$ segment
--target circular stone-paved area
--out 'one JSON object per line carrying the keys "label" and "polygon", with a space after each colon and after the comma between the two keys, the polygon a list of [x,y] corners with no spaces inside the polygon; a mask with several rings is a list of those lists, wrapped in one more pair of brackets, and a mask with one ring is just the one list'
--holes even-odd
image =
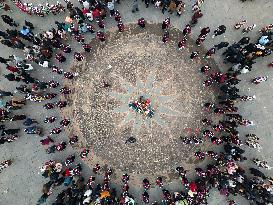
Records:
{"label": "circular stone-paved area", "polygon": [[[77,71],[81,70],[80,75],[73,83],[75,91],[73,98],[74,121],[80,129],[86,144],[92,150],[92,159],[88,162],[93,166],[96,162],[109,164],[116,171],[145,175],[167,175],[177,164],[189,169],[193,166],[193,154],[196,150],[196,147],[183,145],[180,138],[189,135],[186,131],[190,128],[194,130],[201,127],[201,119],[208,114],[203,111],[202,103],[215,100],[214,91],[202,86],[203,77],[198,69],[207,62],[203,60],[191,61],[189,55],[194,50],[200,50],[200,48],[192,48],[193,42],[189,39],[188,46],[182,51],[177,50],[177,43],[182,33],[175,29],[170,29],[171,41],[164,45],[162,41],[162,31],[160,25],[148,25],[144,30],[134,25],[126,25],[126,32],[108,31],[106,43],[93,43],[94,50],[92,56],[87,56],[86,60]],[[150,100],[150,105],[154,111],[154,115],[150,118],[129,107],[129,103],[138,100],[140,96]],[[135,137],[136,143],[125,143],[129,137]],[[213,62],[208,63],[213,66]]]}

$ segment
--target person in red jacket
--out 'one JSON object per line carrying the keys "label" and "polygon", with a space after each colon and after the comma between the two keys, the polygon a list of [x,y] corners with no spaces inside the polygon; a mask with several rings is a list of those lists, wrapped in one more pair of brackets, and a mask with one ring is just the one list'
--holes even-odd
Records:
{"label": "person in red jacket", "polygon": [[138,24],[141,28],[145,28],[145,20],[142,16],[142,18],[138,19]]}
{"label": "person in red jacket", "polygon": [[123,21],[118,22],[117,26],[119,31],[119,32],[123,32],[124,30],[124,24],[122,22]]}

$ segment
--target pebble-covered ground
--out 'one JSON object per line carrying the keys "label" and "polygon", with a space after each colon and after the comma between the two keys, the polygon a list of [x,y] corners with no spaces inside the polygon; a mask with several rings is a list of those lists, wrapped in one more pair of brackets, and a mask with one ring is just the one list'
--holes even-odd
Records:
{"label": "pebble-covered ground", "polygon": [[[182,33],[172,28],[170,41],[166,45],[162,41],[162,32],[160,24],[149,25],[144,30],[134,25],[126,25],[127,33],[119,34],[114,31],[109,32],[107,42],[97,46],[93,56],[87,58],[82,70],[74,83],[73,109],[75,114],[74,118],[83,136],[96,158],[105,161],[116,170],[133,174],[167,175],[177,165],[182,165],[187,168],[192,167],[194,161],[193,154],[197,148],[182,144],[180,137],[188,136],[187,130],[201,128],[201,119],[209,114],[202,107],[202,103],[215,101],[215,94],[213,89],[203,88],[202,81],[206,78],[198,71],[206,62],[202,58],[204,52],[199,48],[193,47],[190,39],[188,45],[182,52],[177,49],[177,41]],[[148,119],[130,108],[128,104],[142,95],[150,99],[155,113],[153,117]],[[190,53],[196,49],[201,51],[201,60],[191,61],[189,57]],[[124,142],[130,137],[134,137],[137,141],[132,144]],[[105,88],[104,83],[111,85]],[[95,164],[94,159],[91,164]]]}

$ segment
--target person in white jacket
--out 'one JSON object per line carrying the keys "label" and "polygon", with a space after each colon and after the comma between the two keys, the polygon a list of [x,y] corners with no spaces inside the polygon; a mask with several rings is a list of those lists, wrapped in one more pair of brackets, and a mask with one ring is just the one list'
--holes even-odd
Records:
{"label": "person in white jacket", "polygon": [[89,10],[90,5],[88,1],[87,0],[83,0],[83,7],[88,10]]}

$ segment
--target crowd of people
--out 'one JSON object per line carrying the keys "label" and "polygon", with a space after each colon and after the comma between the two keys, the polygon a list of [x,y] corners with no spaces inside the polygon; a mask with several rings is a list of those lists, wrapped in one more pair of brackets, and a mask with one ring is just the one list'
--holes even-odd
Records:
{"label": "crowd of people", "polygon": [[[69,53],[73,53],[74,61],[84,61],[86,52],[91,52],[91,45],[85,39],[85,33],[95,34],[98,41],[105,42],[107,38],[104,21],[107,16],[114,17],[119,31],[123,33],[125,29],[120,12],[115,9],[115,4],[122,2],[106,1],[80,0],[81,8],[75,6],[70,1],[66,0],[66,5],[57,4],[61,11],[68,10],[69,14],[63,22],[55,22],[56,26],[39,34],[35,29],[35,25],[28,21],[21,25],[6,13],[1,16],[3,21],[12,28],[0,31],[1,43],[6,46],[23,51],[25,58],[14,55],[5,58],[0,56],[0,63],[5,66],[8,74],[4,75],[7,81],[14,81],[20,85],[16,87],[16,93],[0,89],[0,124],[1,133],[0,144],[9,143],[18,140],[18,134],[22,127],[6,128],[6,121],[22,121],[23,130],[28,134],[34,134],[44,136],[39,142],[45,147],[45,153],[49,154],[65,150],[68,145],[74,146],[78,141],[78,136],[74,135],[70,136],[68,142],[64,141],[55,142],[56,136],[62,132],[72,121],[67,118],[61,119],[58,125],[56,124],[57,116],[47,116],[43,119],[33,119],[19,110],[34,102],[45,102],[41,108],[48,110],[57,108],[62,109],[70,104],[65,100],[53,100],[60,96],[65,96],[72,93],[72,89],[66,86],[60,87],[62,83],[55,80],[43,81],[41,77],[35,77],[32,73],[34,64],[64,79],[73,79],[80,74],[62,70],[61,63],[65,62]],[[206,102],[203,109],[223,118],[217,122],[206,118],[201,120],[204,127],[199,136],[181,137],[182,143],[197,145],[209,140],[215,145],[222,146],[223,150],[219,153],[212,150],[199,150],[193,154],[198,161],[208,158],[212,160],[205,169],[197,168],[195,170],[198,177],[194,180],[187,177],[187,171],[181,166],[176,167],[176,172],[184,188],[174,192],[167,190],[160,175],[154,180],[154,184],[162,189],[163,200],[152,204],[207,204],[207,199],[212,188],[217,188],[222,195],[240,195],[261,205],[273,204],[273,178],[265,174],[257,168],[272,169],[266,161],[257,158],[247,159],[241,146],[246,145],[259,151],[263,148],[259,145],[259,137],[252,133],[247,134],[245,138],[241,138],[238,131],[239,126],[252,126],[253,122],[244,118],[238,113],[237,102],[255,100],[255,96],[240,95],[237,86],[240,81],[238,75],[251,71],[255,59],[270,55],[273,47],[272,33],[272,24],[260,29],[260,37],[252,43],[249,37],[244,37],[238,42],[229,45],[229,42],[222,42],[209,49],[205,55],[196,50],[189,54],[189,58],[193,60],[201,57],[210,58],[224,48],[224,62],[233,64],[227,72],[221,72],[208,65],[203,65],[199,70],[208,78],[202,83],[206,87],[213,86],[218,87],[221,93],[218,97],[217,102]],[[135,199],[129,190],[129,175],[125,173],[121,178],[122,192],[118,194],[116,190],[110,186],[110,181],[113,171],[111,167],[107,168],[104,173],[103,183],[98,183],[96,178],[102,172],[100,164],[96,164],[93,169],[92,174],[86,181],[82,175],[82,167],[81,163],[76,164],[77,155],[69,155],[63,162],[52,160],[45,163],[42,168],[42,176],[49,180],[43,187],[42,195],[36,204],[43,204],[58,186],[65,186],[64,190],[59,193],[53,205],[96,204],[136,204]],[[204,0],[197,0],[192,7],[193,15],[191,20],[182,31],[182,36],[177,45],[177,49],[182,50],[187,46],[187,40],[192,32],[192,27],[198,23],[198,19],[202,17],[201,6]],[[143,0],[147,8],[152,4],[157,8],[161,8],[163,13],[168,10],[171,15],[176,10],[178,17],[184,12],[185,4],[182,0]],[[163,35],[162,42],[168,43],[170,36],[171,18],[166,18],[162,24]],[[142,199],[143,203],[150,203],[149,191],[151,186],[150,182],[146,177],[143,181],[143,190]],[[201,46],[211,32],[210,27],[204,27],[195,42],[197,46]],[[17,0],[15,4],[20,10],[31,14],[37,12],[31,4],[24,4]],[[212,33],[212,38],[219,38],[227,29],[225,25],[220,25]],[[46,7],[40,6],[38,13],[49,14],[50,7],[53,14],[57,14],[54,6],[46,5]],[[74,51],[69,44],[70,39],[79,42],[82,48],[81,52]],[[251,160],[254,166],[245,171],[240,165],[240,161]],[[267,80],[268,76],[258,76],[250,81],[254,84],[258,84]],[[84,148],[79,155],[80,159],[85,160],[90,154],[89,148]],[[51,131],[42,129],[42,122],[56,125]],[[139,12],[138,0],[132,0],[132,12]],[[144,30],[146,21],[141,17],[136,23]],[[246,24],[246,20],[235,24],[235,29],[239,29]],[[12,161],[6,161],[1,164],[0,170],[10,165]],[[244,33],[250,32],[256,25],[243,28]],[[229,200],[228,204],[232,205],[236,204],[233,200]],[[58,64],[54,65],[54,56]],[[97,32],[93,24],[97,24]]]}
{"label": "crowd of people", "polygon": [[65,12],[65,7],[58,1],[57,0],[56,4],[51,4],[47,3],[44,5],[40,4],[36,5],[34,5],[31,3],[24,3],[20,0],[12,0],[15,5],[20,9],[20,11],[24,12],[30,15],[36,15],[42,17],[47,16],[45,15],[51,14],[55,15],[60,13],[61,12]]}

